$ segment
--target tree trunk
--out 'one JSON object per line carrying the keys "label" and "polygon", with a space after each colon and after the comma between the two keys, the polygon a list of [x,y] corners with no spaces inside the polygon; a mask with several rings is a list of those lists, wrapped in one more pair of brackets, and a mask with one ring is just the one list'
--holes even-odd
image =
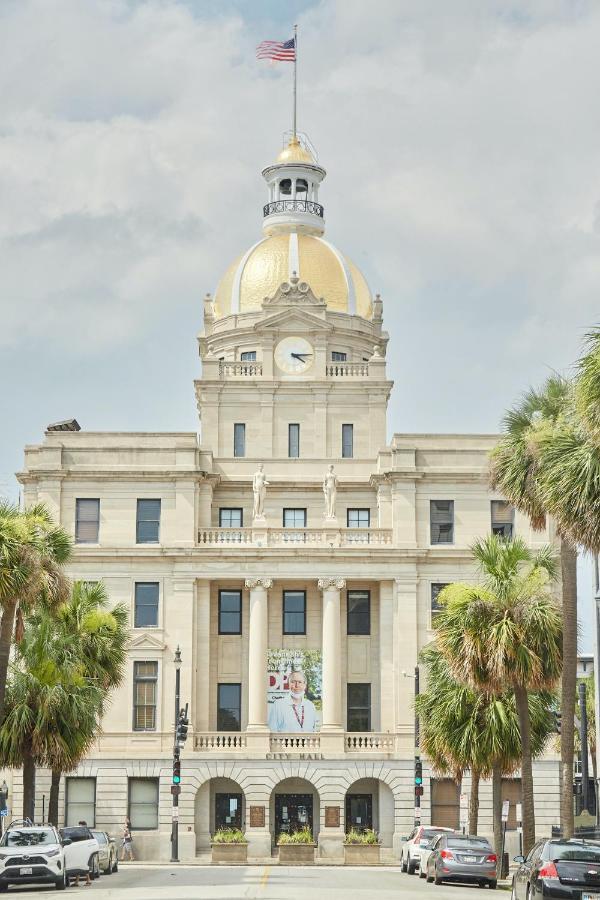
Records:
{"label": "tree trunk", "polygon": [[7,600],[3,608],[3,612],[0,624],[0,723],[3,719],[4,715],[4,706],[7,676],[9,660],[12,643],[14,627],[15,615],[17,607],[17,599],[13,600]]}
{"label": "tree trunk", "polygon": [[574,831],[573,781],[574,745],[574,722],[576,702],[577,666],[577,549],[568,541],[561,536],[562,613],[563,617],[563,667],[561,697],[561,797],[560,821],[563,839],[571,839]]}
{"label": "tree trunk", "polygon": [[523,822],[523,854],[527,855],[535,843],[535,820],[531,746],[528,694],[524,687],[515,688],[515,697],[521,737],[521,767]]}
{"label": "tree trunk", "polygon": [[58,827],[58,817],[59,797],[60,783],[62,774],[60,770],[52,769],[51,784],[48,809],[48,822]]}
{"label": "tree trunk", "polygon": [[30,819],[33,823],[35,820],[35,765],[33,756],[28,748],[23,755],[23,818]]}
{"label": "tree trunk", "polygon": [[478,771],[472,768],[471,773],[471,785],[469,807],[469,833],[473,835],[477,835],[478,831],[479,792],[479,788],[480,776]]}
{"label": "tree trunk", "polygon": [[502,831],[503,827],[502,818],[502,770],[499,763],[494,763],[492,770],[492,805],[494,848],[497,858],[497,877],[500,878],[502,870]]}

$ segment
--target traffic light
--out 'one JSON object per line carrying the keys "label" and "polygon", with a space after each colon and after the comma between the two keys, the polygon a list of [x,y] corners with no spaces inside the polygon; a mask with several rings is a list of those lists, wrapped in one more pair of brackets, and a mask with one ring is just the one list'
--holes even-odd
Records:
{"label": "traffic light", "polygon": [[423,796],[423,778],[422,763],[420,759],[416,759],[415,762],[414,776],[415,792],[415,796]]}
{"label": "traffic light", "polygon": [[187,703],[186,708],[181,710],[179,716],[176,729],[176,742],[179,744],[183,744],[187,739],[187,735],[189,724],[189,720],[187,714]]}
{"label": "traffic light", "polygon": [[554,726],[554,730],[557,734],[561,735],[562,719],[562,712],[559,710],[553,710]]}
{"label": "traffic light", "polygon": [[173,768],[172,783],[178,786],[181,782],[181,762],[178,755],[173,758]]}

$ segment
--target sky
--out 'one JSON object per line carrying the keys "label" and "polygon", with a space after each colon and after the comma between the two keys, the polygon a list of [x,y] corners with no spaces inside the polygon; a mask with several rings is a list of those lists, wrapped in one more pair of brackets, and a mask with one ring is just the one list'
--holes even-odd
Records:
{"label": "sky", "polygon": [[[390,407],[390,432],[496,432],[505,409],[552,371],[568,373],[600,311],[600,4],[583,0],[373,0],[287,0],[0,0],[0,379],[0,491],[15,498],[23,445],[39,441],[47,423],[74,416],[88,430],[195,430],[198,426],[191,380],[199,374],[196,337],[201,325],[203,294],[214,289],[227,265],[258,239],[266,190],[259,171],[274,158],[291,123],[291,66],[257,63],[254,48],[261,39],[286,39],[299,24],[299,128],[310,136],[329,175],[319,195],[327,215],[327,236],[359,265],[384,302],[385,325],[391,336],[388,368],[396,384]],[[589,564],[582,568],[583,602],[591,604]]]}

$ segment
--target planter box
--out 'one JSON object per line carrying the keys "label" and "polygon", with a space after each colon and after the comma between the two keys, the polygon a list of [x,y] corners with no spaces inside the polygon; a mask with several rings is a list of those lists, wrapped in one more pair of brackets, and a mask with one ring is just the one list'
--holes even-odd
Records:
{"label": "planter box", "polygon": [[344,844],[345,865],[367,866],[380,864],[380,844]]}
{"label": "planter box", "polygon": [[310,844],[284,844],[278,845],[279,849],[279,863],[283,865],[289,865],[293,866],[300,865],[310,865],[314,864],[315,854],[315,843]]}
{"label": "planter box", "polygon": [[245,843],[211,843],[212,853],[212,864],[247,864],[248,845]]}

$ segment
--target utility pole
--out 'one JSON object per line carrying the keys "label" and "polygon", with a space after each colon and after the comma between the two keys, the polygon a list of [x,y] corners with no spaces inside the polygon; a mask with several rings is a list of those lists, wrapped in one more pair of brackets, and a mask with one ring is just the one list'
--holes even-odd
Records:
{"label": "utility pole", "polygon": [[[187,738],[187,704],[185,714],[180,705],[180,688],[181,652],[178,645],[174,655],[175,677],[175,700],[173,766],[172,784],[171,788],[172,798],[172,821],[171,844],[171,862],[179,862],[178,852],[179,820],[179,795],[181,791],[181,777],[180,744]],[[185,719],[185,729],[182,733],[182,719]]]}
{"label": "utility pole", "polygon": [[585,683],[580,681],[578,686],[579,692],[580,720],[581,767],[582,795],[582,810],[589,811],[589,780],[588,757],[588,739],[586,695],[586,687]]}
{"label": "utility pole", "polygon": [[403,670],[402,675],[407,678],[414,678],[415,716],[414,772],[414,824],[419,825],[421,821],[421,815],[420,811],[421,803],[421,798],[424,792],[422,762],[420,756],[420,723],[417,708],[416,701],[419,695],[420,687],[420,677],[419,666],[416,664],[413,676]]}

